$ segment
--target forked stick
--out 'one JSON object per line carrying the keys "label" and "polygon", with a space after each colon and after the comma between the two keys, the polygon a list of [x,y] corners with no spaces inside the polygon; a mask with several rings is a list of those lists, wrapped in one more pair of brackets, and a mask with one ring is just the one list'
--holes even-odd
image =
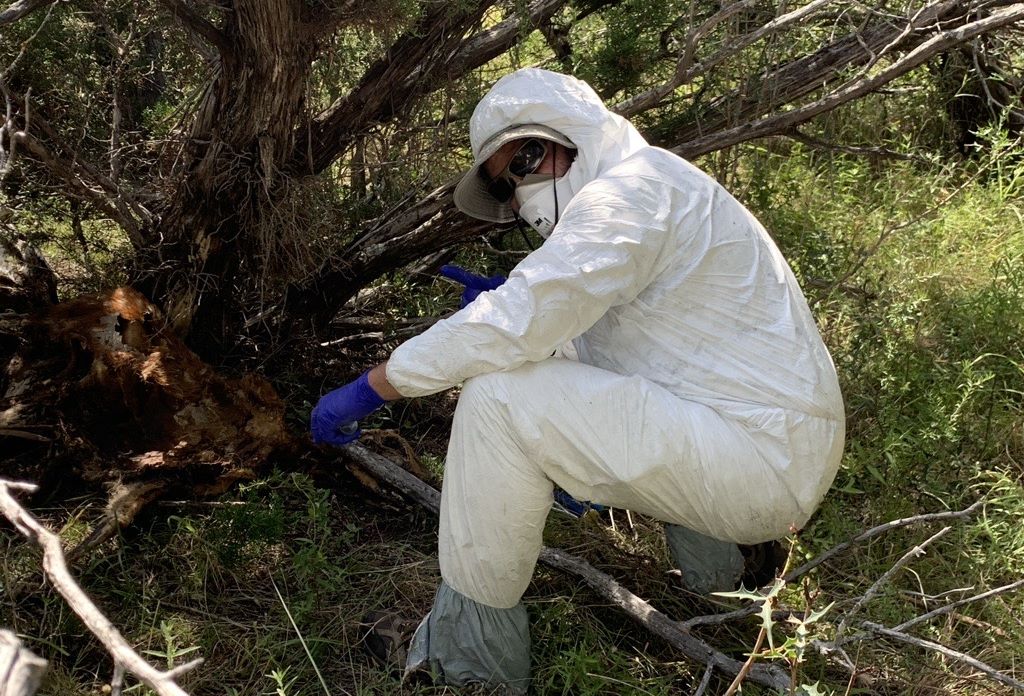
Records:
{"label": "forked stick", "polygon": [[166,671],[158,670],[137,654],[120,633],[85,593],[73,578],[68,570],[59,537],[40,524],[12,495],[13,491],[32,492],[37,489],[37,485],[0,479],[0,511],[22,534],[41,547],[43,554],[43,570],[54,587],[113,657],[115,665],[115,675],[126,671],[135,675],[159,696],[188,696],[187,692],[175,683],[175,679],[203,662],[200,658]]}

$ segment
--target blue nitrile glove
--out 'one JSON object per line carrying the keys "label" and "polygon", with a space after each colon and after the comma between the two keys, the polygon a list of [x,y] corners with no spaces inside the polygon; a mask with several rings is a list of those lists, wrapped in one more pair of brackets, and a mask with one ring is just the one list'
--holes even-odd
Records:
{"label": "blue nitrile glove", "polygon": [[602,512],[606,509],[606,506],[588,501],[578,501],[565,491],[556,487],[553,494],[556,505],[564,511],[574,517],[582,517],[587,511],[592,509],[598,512]]}
{"label": "blue nitrile glove", "polygon": [[357,422],[380,408],[385,402],[370,385],[368,379],[368,371],[354,381],[330,392],[321,398],[311,413],[310,424],[313,443],[320,444],[343,445],[358,439],[362,435]]}
{"label": "blue nitrile glove", "polygon": [[468,271],[458,266],[452,265],[445,265],[440,268],[440,275],[455,281],[465,286],[460,302],[460,309],[464,308],[479,296],[483,292],[496,289],[508,280],[505,276],[497,275],[488,278]]}

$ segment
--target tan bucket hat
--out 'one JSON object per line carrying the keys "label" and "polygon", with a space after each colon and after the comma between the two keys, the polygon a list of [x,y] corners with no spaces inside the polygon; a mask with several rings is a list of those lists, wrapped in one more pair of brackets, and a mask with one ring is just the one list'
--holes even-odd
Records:
{"label": "tan bucket hat", "polygon": [[497,133],[484,142],[475,158],[473,166],[465,173],[457,185],[453,195],[455,204],[463,213],[478,219],[494,222],[510,222],[515,218],[510,204],[499,202],[488,193],[485,180],[480,173],[480,169],[486,161],[504,145],[510,141],[534,137],[559,143],[572,149],[576,147],[568,138],[552,128],[538,124],[524,124],[510,127]]}

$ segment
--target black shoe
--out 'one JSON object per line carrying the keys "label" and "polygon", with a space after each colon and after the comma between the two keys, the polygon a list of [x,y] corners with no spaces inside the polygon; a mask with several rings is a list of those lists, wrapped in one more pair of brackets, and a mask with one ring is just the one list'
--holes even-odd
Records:
{"label": "black shoe", "polygon": [[362,639],[365,650],[376,663],[400,675],[406,666],[409,646],[418,623],[387,612],[374,611],[367,614],[360,624]]}
{"label": "black shoe", "polygon": [[746,589],[754,589],[762,587],[770,583],[785,566],[788,554],[778,541],[770,541],[752,545],[737,545],[744,559],[744,567],[740,582]]}

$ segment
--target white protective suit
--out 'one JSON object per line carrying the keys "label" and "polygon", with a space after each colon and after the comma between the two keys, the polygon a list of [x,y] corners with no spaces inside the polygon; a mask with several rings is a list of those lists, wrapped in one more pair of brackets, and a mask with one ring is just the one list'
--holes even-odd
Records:
{"label": "white protective suit", "polygon": [[[472,600],[497,609],[516,606],[532,575],[555,483],[575,497],[644,513],[725,541],[755,543],[778,538],[805,523],[829,487],[839,465],[844,435],[844,409],[834,367],[794,276],[762,225],[716,181],[674,154],[648,145],[630,123],[608,110],[588,85],[568,76],[528,68],[501,79],[478,105],[469,127],[474,153],[493,134],[517,124],[543,124],[567,136],[579,150],[568,175],[576,191],[547,241],[515,267],[505,284],[396,349],[387,366],[387,379],[403,396],[420,396],[463,384],[447,456],[440,519],[440,564],[445,583]],[[550,357],[570,339],[579,361]]]}

